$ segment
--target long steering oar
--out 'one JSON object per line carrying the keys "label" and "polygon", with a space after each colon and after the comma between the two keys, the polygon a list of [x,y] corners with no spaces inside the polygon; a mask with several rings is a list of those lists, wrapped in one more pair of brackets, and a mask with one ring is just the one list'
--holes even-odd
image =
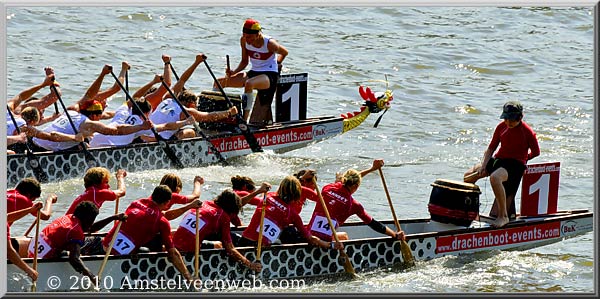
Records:
{"label": "long steering oar", "polygon": [[[158,133],[154,127],[149,130],[154,134],[155,138],[175,168],[180,169],[184,168],[183,163],[179,159],[173,150],[166,142]],[[133,99],[119,80],[118,78],[111,69],[111,74],[116,81],[116,82],[124,92],[126,96],[126,99],[130,101],[136,107],[138,111],[142,111],[137,103]],[[146,116],[142,112],[140,116],[145,122],[147,120]]]}
{"label": "long steering oar", "polygon": [[[224,165],[228,165],[225,159],[222,155],[220,151],[215,147],[207,136],[201,129],[196,121],[194,121],[194,127],[196,134],[201,136],[208,144],[211,150],[220,162]],[[185,114],[186,118],[191,117],[189,113],[184,106],[183,106],[174,93],[166,83],[163,77],[161,77],[162,84],[174,100],[179,106],[183,113]],[[174,68],[170,62],[170,67],[172,72],[176,78],[177,81],[179,81],[179,78]]]}
{"label": "long steering oar", "polygon": [[107,263],[109,257],[114,245],[121,227],[123,220],[119,220],[119,222],[114,232],[113,236],[107,249],[102,263],[99,269],[97,276],[98,280],[96,281],[102,281],[101,279],[102,273]]}
{"label": "long steering oar", "polygon": [[262,208],[260,222],[259,234],[257,242],[257,248],[256,259],[258,263],[260,263],[261,257],[262,243],[264,224],[264,220],[266,208],[267,194],[267,192],[265,192],[263,197],[262,204]]}
{"label": "long steering oar", "polygon": [[[37,180],[42,183],[46,183],[48,180],[48,176],[41,167],[38,157],[34,155],[30,147],[31,140],[28,136],[25,144],[26,148],[26,152],[28,163],[32,169]],[[21,131],[18,125],[10,108],[11,107],[7,107],[8,112],[18,134],[21,134]]]}
{"label": "long steering oar", "polygon": [[[34,246],[35,244],[34,250],[33,265],[32,267],[34,271],[37,271],[38,257],[39,236],[41,210],[37,210],[36,223],[36,233],[34,239]],[[32,292],[36,292],[37,284],[37,280],[34,280],[32,284],[31,289]]]}
{"label": "long steering oar", "polygon": [[[223,165],[228,165],[228,164],[220,152],[214,145],[201,129],[196,121],[194,121],[194,127],[196,134],[200,135],[207,143],[209,147],[213,153]],[[177,97],[170,88],[164,81],[164,78],[161,77],[161,81],[163,85],[167,90],[173,99],[175,103],[177,103],[180,108],[186,117],[187,119],[191,116],[186,109],[177,98]]]}
{"label": "long steering oar", "polygon": [[[329,226],[332,232],[333,237],[336,243],[340,243],[340,242],[326,205],[321,193],[315,177],[313,175],[313,182],[315,186],[315,189],[319,198],[320,203],[324,211],[328,221]],[[344,263],[344,270],[354,278],[358,277],[348,255],[346,253],[344,249],[340,249],[339,251]]]}
{"label": "long steering oar", "polygon": [[[257,140],[255,136],[251,133],[245,120],[241,117],[239,113],[235,115],[238,127],[241,131],[253,152],[264,152]],[[229,107],[233,107],[233,104],[225,92],[223,88],[218,80],[215,76],[208,64],[205,58],[203,61],[206,67],[220,91],[223,95],[227,102]]]}
{"label": "long steering oar", "polygon": [[[69,121],[75,135],[79,133],[68,112],[67,108],[65,105],[54,84],[51,84],[50,87],[52,90],[56,95],[65,113],[65,115]],[[87,149],[87,146],[84,141],[83,141],[79,143],[84,153],[84,154],[88,167],[93,167],[99,164],[97,162],[96,160]]]}
{"label": "long steering oar", "polygon": [[[405,264],[411,267],[415,265],[415,260],[409,245],[405,240],[401,240],[401,251],[403,259]],[[382,169],[379,167],[379,172],[382,182],[388,201],[395,224],[398,231],[402,230],[396,215],[392,202],[387,186]]]}

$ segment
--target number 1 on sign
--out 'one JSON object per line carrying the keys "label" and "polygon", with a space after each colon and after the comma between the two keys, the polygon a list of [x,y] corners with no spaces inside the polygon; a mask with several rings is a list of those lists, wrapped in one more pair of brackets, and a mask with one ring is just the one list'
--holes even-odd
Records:
{"label": "number 1 on sign", "polygon": [[282,102],[287,102],[289,99],[291,108],[290,110],[292,115],[291,114],[291,119],[295,120],[300,118],[299,117],[299,109],[300,95],[299,97],[300,91],[300,84],[292,84],[292,85],[286,92],[282,94]]}
{"label": "number 1 on sign", "polygon": [[550,174],[542,174],[536,182],[530,185],[529,190],[529,194],[531,195],[539,190],[538,197],[538,214],[544,214],[548,212],[549,189],[550,181]]}

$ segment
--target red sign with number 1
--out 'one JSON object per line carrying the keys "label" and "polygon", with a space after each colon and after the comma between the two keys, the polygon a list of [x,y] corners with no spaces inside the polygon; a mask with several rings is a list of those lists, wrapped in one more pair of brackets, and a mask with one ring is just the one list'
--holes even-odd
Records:
{"label": "red sign with number 1", "polygon": [[560,162],[548,162],[550,163],[532,164],[528,165],[523,175],[521,193],[521,216],[533,216],[543,214],[557,213],[558,192],[560,171]]}

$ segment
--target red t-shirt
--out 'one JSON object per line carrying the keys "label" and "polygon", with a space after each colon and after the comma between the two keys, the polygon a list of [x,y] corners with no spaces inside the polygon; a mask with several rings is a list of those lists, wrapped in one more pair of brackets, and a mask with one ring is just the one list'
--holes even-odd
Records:
{"label": "red t-shirt", "polygon": [[[33,201],[27,197],[21,194],[17,190],[13,189],[7,191],[7,214],[16,211],[32,207],[33,205]],[[31,215],[37,216],[37,212],[32,212]],[[13,225],[10,222],[9,225]]]}
{"label": "red t-shirt", "polygon": [[89,187],[80,195],[75,199],[65,214],[73,214],[78,204],[85,201],[89,201],[93,203],[100,209],[102,205],[106,201],[113,201],[117,199],[115,192],[111,190],[109,184],[102,184],[99,186],[93,186]]}
{"label": "red t-shirt", "polygon": [[[164,216],[157,204],[150,198],[135,200],[128,207],[125,212],[128,217],[124,223],[122,223],[118,236],[113,246],[112,254],[120,255],[130,253],[147,243],[154,238],[157,233],[161,233],[162,243],[167,250],[173,247],[173,242],[171,234],[171,227],[169,222]],[[102,242],[105,247],[109,246],[115,231],[116,226],[113,226],[104,238]]]}
{"label": "red t-shirt", "polygon": [[[267,199],[266,208],[263,226],[263,237],[262,244],[269,245],[277,239],[283,229],[292,224],[297,228],[306,239],[310,238],[311,236],[310,232],[304,226],[301,218],[297,211],[290,206],[289,206],[279,198],[276,192],[268,192]],[[260,225],[260,221],[262,210],[262,204],[260,204],[255,211],[248,226],[241,235],[250,240],[258,240]]]}
{"label": "red t-shirt", "polygon": [[[262,195],[260,196],[256,196],[251,199],[247,204],[257,206],[261,204],[262,204],[263,197]],[[237,194],[241,199],[251,193],[247,191],[237,190],[233,190],[233,192]]]}
{"label": "red t-shirt", "polygon": [[510,128],[503,122],[497,125],[490,143],[488,149],[495,151],[500,144],[500,147],[494,156],[495,158],[506,159],[515,159],[526,165],[527,161],[540,155],[540,150],[535,133],[528,124],[521,120],[521,123],[514,128]]}
{"label": "red t-shirt", "polygon": [[[367,224],[371,222],[373,218],[368,214],[360,203],[353,198],[349,190],[340,182],[325,185],[322,190],[322,195],[326,206],[333,223],[336,228],[343,224],[351,215],[357,215],[363,222]],[[332,241],[332,232],[329,226],[327,218],[321,204],[319,202],[315,207],[310,221],[307,227],[313,235],[317,236],[323,240]]]}
{"label": "red t-shirt", "polygon": [[[43,229],[38,238],[38,258],[50,258],[57,257],[62,251],[66,249],[68,244],[72,243],[76,243],[82,246],[84,239],[84,232],[79,219],[71,214],[67,214],[56,219]],[[29,257],[33,257],[34,239],[32,239],[29,248]]]}
{"label": "red t-shirt", "polygon": [[187,196],[176,193],[173,192],[172,195],[171,199],[168,204],[167,209],[168,211],[172,206],[174,204],[186,204],[190,201],[189,200],[187,197]]}
{"label": "red t-shirt", "polygon": [[303,207],[307,199],[318,203],[319,199],[318,195],[315,190],[313,190],[307,187],[302,186],[301,194],[301,198],[297,201],[291,203],[291,207],[296,210],[297,213],[300,214]]}
{"label": "red t-shirt", "polygon": [[[214,203],[214,201],[204,201],[199,211],[199,224],[198,226],[200,242],[205,239],[207,235],[219,231],[221,235],[221,240],[224,246],[232,243],[230,232],[230,217],[223,209]],[[178,228],[174,234],[173,238],[175,247],[179,250],[186,252],[192,252],[195,250],[196,226],[196,209],[190,209],[185,215],[181,221]]]}

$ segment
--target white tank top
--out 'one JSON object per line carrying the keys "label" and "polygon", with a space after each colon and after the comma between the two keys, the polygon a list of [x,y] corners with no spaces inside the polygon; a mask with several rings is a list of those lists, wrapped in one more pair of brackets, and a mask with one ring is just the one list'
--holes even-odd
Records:
{"label": "white tank top", "polygon": [[276,54],[272,52],[269,52],[267,45],[268,45],[268,41],[272,38],[269,36],[263,36],[263,44],[261,48],[257,48],[246,42],[246,49],[249,56],[249,59],[252,65],[251,70],[254,71],[272,71],[277,72],[278,68],[276,58]]}
{"label": "white tank top", "polygon": [[[161,102],[149,118],[155,125],[174,122],[179,121],[182,111],[180,106],[171,98],[167,98]],[[168,131],[163,131],[158,134],[165,139],[171,138],[178,130],[170,130]]]}
{"label": "white tank top", "polygon": [[[147,131],[139,131],[134,133],[126,135],[106,135],[99,133],[94,133],[90,141],[90,147],[115,146],[119,146],[131,144],[132,141],[137,137],[144,134]],[[109,124],[109,126],[114,127],[124,124],[131,125],[139,125],[143,123],[143,121],[140,116],[131,114],[131,110],[125,102],[115,111],[115,115]],[[147,132],[151,133],[149,130]]]}
{"label": "white tank top", "polygon": [[[66,115],[62,115],[57,119],[43,129],[43,131],[48,133],[55,132],[76,135]],[[80,143],[75,141],[63,142],[56,142],[37,138],[33,138],[33,142],[38,145],[48,150],[55,151],[67,149],[77,145]],[[68,112],[75,126],[79,133],[79,128],[88,118],[82,114],[71,110],[68,111]]]}
{"label": "white tank top", "polygon": [[[10,136],[15,134],[16,132],[16,128],[14,124],[8,111],[7,112],[7,117],[6,115],[7,123],[7,136]],[[26,121],[19,117],[15,117],[15,120],[19,128],[20,127],[26,125]]]}

